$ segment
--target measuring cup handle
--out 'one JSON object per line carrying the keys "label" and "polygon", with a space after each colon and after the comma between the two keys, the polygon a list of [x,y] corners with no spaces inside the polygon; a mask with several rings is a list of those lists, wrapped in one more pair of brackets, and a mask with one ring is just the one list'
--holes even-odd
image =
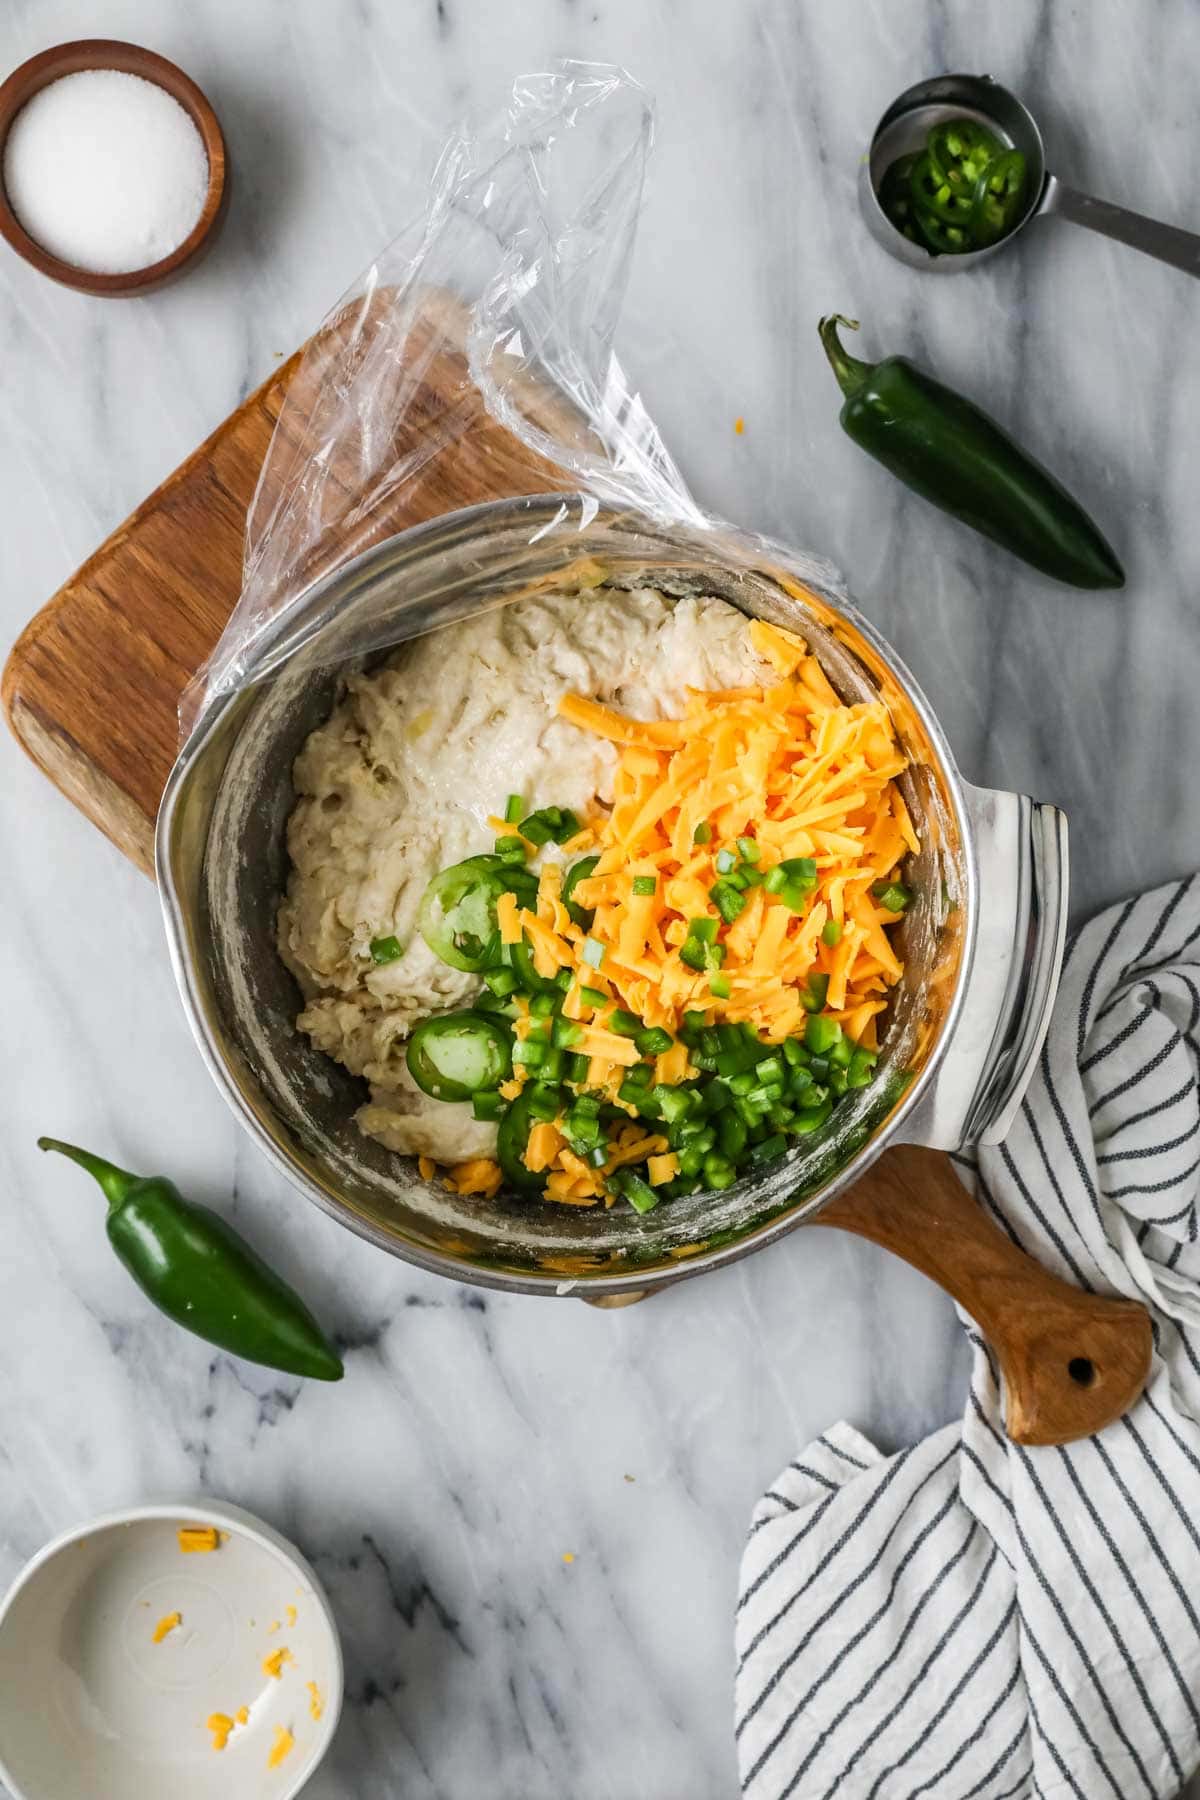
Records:
{"label": "measuring cup handle", "polygon": [[1195,276],[1200,276],[1200,235],[1155,220],[1076,190],[1050,176],[1039,211],[1069,220],[1150,255]]}

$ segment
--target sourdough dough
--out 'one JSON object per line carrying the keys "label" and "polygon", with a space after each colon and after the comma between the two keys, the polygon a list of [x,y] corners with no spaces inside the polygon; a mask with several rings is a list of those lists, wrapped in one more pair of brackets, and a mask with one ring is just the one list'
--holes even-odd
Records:
{"label": "sourdough dough", "polygon": [[[369,1083],[371,1099],[355,1116],[361,1129],[391,1149],[451,1163],[494,1151],[496,1126],[473,1120],[470,1106],[433,1101],[418,1090],[404,1066],[405,1039],[420,1018],[468,1005],[481,986],[478,977],[449,968],[426,946],[415,925],[427,882],[442,868],[495,845],[489,815],[502,816],[508,795],[519,792],[527,808],[569,806],[583,819],[610,800],[615,748],[557,717],[557,701],[567,692],[585,694],[638,718],[679,716],[689,688],[710,689],[772,681],[771,670],[752,651],[743,614],[716,598],[669,599],[655,589],[551,592],[513,602],[403,646],[371,673],[351,676],[328,721],[311,734],[293,769],[298,800],[287,827],[292,870],[278,922],[278,944],[306,999],[297,1025],[324,1051]],[[377,967],[370,955],[371,940],[393,935],[406,947],[400,959]]]}

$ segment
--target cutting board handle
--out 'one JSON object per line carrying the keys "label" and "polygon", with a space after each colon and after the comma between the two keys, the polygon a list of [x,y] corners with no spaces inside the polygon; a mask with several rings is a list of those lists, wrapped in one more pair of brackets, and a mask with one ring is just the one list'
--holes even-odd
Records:
{"label": "cutting board handle", "polygon": [[936,1282],[976,1321],[994,1354],[1003,1378],[1007,1434],[1015,1442],[1030,1446],[1068,1443],[1089,1436],[1121,1416],[1139,1396],[1149,1374],[1152,1349],[1151,1323],[1146,1309],[1137,1302],[1087,1294],[1046,1270],[1007,1238],[957,1179],[946,1156],[911,1146],[890,1149],[865,1181],[836,1198],[811,1222],[852,1232],[890,1250]]}

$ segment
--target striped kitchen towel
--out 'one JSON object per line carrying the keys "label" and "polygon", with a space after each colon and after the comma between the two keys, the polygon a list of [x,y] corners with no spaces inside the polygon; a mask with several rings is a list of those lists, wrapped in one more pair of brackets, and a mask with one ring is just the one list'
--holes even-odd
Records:
{"label": "striped kitchen towel", "polygon": [[742,1790],[752,1800],[990,1800],[1034,1796],[1088,1800],[1172,1800],[1200,1761],[1200,1105],[1200,877],[1117,906],[1092,922],[1070,944],[1048,1045],[1008,1142],[961,1161],[965,1177],[1013,1240],[1078,1286],[1137,1297],[1151,1308],[1157,1349],[1149,1388],[1130,1414],[1094,1438],[1067,1448],[1019,1449],[1003,1436],[1000,1395],[985,1345],[964,1315],[975,1357],[963,1420],[889,1459],[844,1423],[806,1447],[758,1505],[743,1560],[737,1618],[736,1727]]}

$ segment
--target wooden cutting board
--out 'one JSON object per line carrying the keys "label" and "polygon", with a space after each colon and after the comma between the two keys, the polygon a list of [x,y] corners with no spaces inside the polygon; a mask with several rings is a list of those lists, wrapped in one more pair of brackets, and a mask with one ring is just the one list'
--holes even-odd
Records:
{"label": "wooden cutting board", "polygon": [[[182,693],[215,645],[241,591],[246,520],[271,436],[290,398],[283,429],[294,442],[319,395],[329,358],[344,349],[343,332],[355,329],[364,354],[370,354],[373,318],[357,316],[329,327],[313,342],[307,364],[299,351],[247,399],[102,545],[36,615],[10,652],[0,692],[10,725],[19,742],[54,784],[133,861],[152,875],[154,819],[179,742],[178,709]],[[360,520],[349,548],[356,553],[383,537],[437,515],[488,499],[551,491],[571,485],[563,472],[530,451],[485,412],[462,355],[461,321],[448,306],[409,334],[409,392],[389,449],[394,466],[411,470],[401,490]],[[311,573],[347,550],[343,533],[324,553],[319,546]]]}
{"label": "wooden cutting board", "polygon": [[[3,702],[14,734],[38,766],[127,856],[152,875],[155,814],[179,743],[180,697],[215,645],[240,593],[247,510],[279,499],[266,485],[255,500],[264,459],[275,428],[295,444],[313,407],[329,404],[323,376],[353,330],[364,355],[387,347],[385,294],[374,312],[348,314],[284,364],[153,493],[37,614],[16,643],[3,674]],[[1150,1323],[1140,1306],[1078,1293],[1016,1250],[964,1191],[941,1153],[902,1147],[890,1151],[814,1222],[854,1232],[902,1256],[952,1294],[986,1332],[1005,1380],[1009,1433],[1027,1444],[1067,1441],[1097,1429],[1124,1410],[1144,1383],[1150,1355]],[[408,336],[411,363],[397,376],[405,401],[389,448],[393,466],[406,472],[401,489],[318,543],[305,567],[308,575],[410,525],[485,499],[566,489],[564,473],[526,448],[485,412],[462,353],[461,315],[442,305]],[[330,480],[350,492],[351,470],[334,462]],[[545,419],[546,398],[526,395],[527,410]]]}

